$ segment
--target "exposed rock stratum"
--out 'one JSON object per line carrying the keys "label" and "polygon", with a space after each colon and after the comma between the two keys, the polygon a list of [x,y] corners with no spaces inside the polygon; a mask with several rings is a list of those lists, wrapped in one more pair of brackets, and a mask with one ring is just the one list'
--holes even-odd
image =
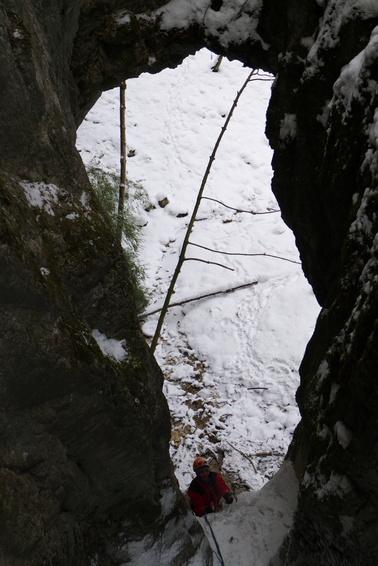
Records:
{"label": "exposed rock stratum", "polygon": [[[376,566],[378,559],[378,422],[377,401],[378,333],[377,146],[378,8],[374,0],[207,0],[192,2],[177,0],[166,6],[159,0],[2,0],[0,8],[0,143],[1,255],[0,288],[1,340],[0,564],[21,566],[102,564],[111,566],[129,561],[129,542],[148,537],[151,542],[178,533],[168,566],[186,564],[195,553],[202,553],[204,565],[211,562],[209,549],[179,494],[169,457],[169,413],[161,391],[162,376],[140,332],[133,294],[122,252],[92,191],[75,145],[75,130],[102,92],[129,78],[175,65],[202,46],[276,74],[267,120],[267,134],[274,151],[273,187],[287,224],[293,229],[305,272],[323,309],[301,366],[301,385],[297,395],[302,417],[289,450],[300,484],[298,508],[292,528],[277,560],[281,566]],[[96,340],[94,330],[124,345],[123,360],[104,355]]]}

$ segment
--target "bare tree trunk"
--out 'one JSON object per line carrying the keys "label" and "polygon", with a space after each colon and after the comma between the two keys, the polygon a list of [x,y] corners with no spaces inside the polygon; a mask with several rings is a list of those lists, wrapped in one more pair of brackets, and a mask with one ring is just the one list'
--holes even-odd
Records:
{"label": "bare tree trunk", "polygon": [[126,90],[127,86],[126,81],[123,81],[120,86],[120,181],[119,192],[118,215],[118,235],[120,240],[122,240],[122,224],[126,187]]}
{"label": "bare tree trunk", "polygon": [[205,187],[218,149],[224,134],[232,117],[233,113],[242,94],[254,74],[256,74],[257,70],[251,71],[239,92],[238,92],[215,144],[208,163],[197,197],[190,221],[189,222],[176,268],[172,277],[170,285],[168,289],[164,304],[158,320],[157,326],[151,345],[152,352],[154,352],[160,335],[165,316],[169,307],[169,305],[174,289],[175,285],[185,259],[185,255],[189,240],[197,214]]}
{"label": "bare tree trunk", "polygon": [[220,55],[219,56],[216,63],[212,68],[213,73],[214,72],[218,72],[222,61],[224,56]]}

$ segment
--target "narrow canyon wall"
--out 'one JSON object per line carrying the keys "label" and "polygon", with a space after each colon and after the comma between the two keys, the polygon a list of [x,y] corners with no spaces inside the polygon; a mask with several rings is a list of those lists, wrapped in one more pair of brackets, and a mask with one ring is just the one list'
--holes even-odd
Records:
{"label": "narrow canyon wall", "polygon": [[[81,12],[85,10],[80,1],[20,1],[0,2],[0,259],[0,401],[0,566],[118,565],[133,558],[128,542],[145,539],[146,551],[159,537],[161,551],[174,545],[169,564],[185,564],[195,552],[202,555],[204,564],[210,563],[210,553],[194,518],[188,512],[174,477],[169,456],[170,418],[162,390],[163,376],[142,336],[137,319],[133,293],[122,251],[93,193],[75,146],[75,123],[71,107],[77,106],[78,90],[69,67]],[[103,351],[98,344],[119,345],[117,359]]]}
{"label": "narrow canyon wall", "polygon": [[311,47],[305,59],[299,51],[285,55],[271,103],[267,130],[275,151],[273,188],[280,202],[285,219],[295,232],[305,271],[323,308],[313,337],[307,349],[301,368],[301,384],[297,396],[302,417],[289,455],[294,461],[301,485],[297,516],[285,550],[283,563],[289,565],[372,565],[377,563],[378,551],[377,495],[378,491],[377,463],[378,458],[376,402],[377,398],[376,365],[378,360],[377,247],[377,134],[378,6],[368,2],[327,2],[313,41],[305,40]]}
{"label": "narrow canyon wall", "polygon": [[[0,196],[1,200],[0,343],[1,438],[0,467],[0,564],[35,565],[114,564],[132,560],[128,542],[150,535],[150,543],[175,529],[180,542],[170,564],[185,564],[194,553],[201,552],[204,564],[210,560],[208,550],[178,493],[168,454],[169,414],[161,392],[162,376],[141,335],[136,317],[133,295],[121,251],[92,192],[75,146],[75,129],[103,91],[145,71],[155,72],[178,63],[187,55],[203,46],[276,74],[267,120],[267,134],[274,151],[273,188],[287,224],[293,229],[305,271],[323,308],[302,364],[298,402],[303,416],[287,456],[293,461],[301,485],[295,523],[275,563],[287,566],[375,566],[378,559],[377,495],[378,491],[377,393],[376,372],[378,351],[377,144],[378,9],[374,0],[210,0],[162,2],[158,0],[3,0],[0,7]],[[124,359],[115,359],[101,352],[93,330],[123,345]]]}

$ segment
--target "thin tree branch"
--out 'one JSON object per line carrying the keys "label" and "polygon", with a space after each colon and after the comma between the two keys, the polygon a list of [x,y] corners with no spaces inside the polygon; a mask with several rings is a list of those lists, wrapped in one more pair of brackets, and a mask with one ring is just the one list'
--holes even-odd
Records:
{"label": "thin tree branch", "polygon": [[252,80],[254,80],[254,81],[271,82],[272,82],[273,79],[271,77],[267,76],[263,77],[265,76],[261,76]]}
{"label": "thin tree branch", "polygon": [[185,258],[185,261],[196,261],[206,263],[206,264],[219,266],[226,269],[232,271],[236,271],[232,268],[219,263],[206,260],[198,258]]}
{"label": "thin tree branch", "polygon": [[240,97],[250,81],[253,75],[257,73],[257,70],[253,69],[249,74],[240,91],[238,92],[223,126],[215,144],[212,152],[210,156],[208,164],[204,174],[195,205],[186,232],[176,268],[172,277],[170,285],[168,289],[165,301],[161,312],[159,318],[153,339],[151,345],[151,351],[154,352],[159,338],[166,313],[168,309],[172,294],[178,277],[185,259],[185,255],[189,240],[198,211],[202,197],[217,151],[240,98]]}
{"label": "thin tree branch", "polygon": [[245,213],[255,215],[262,215],[276,213],[280,212],[280,210],[265,211],[261,212],[257,212],[241,209],[235,208],[225,204],[223,202],[213,198],[207,197],[203,197],[202,196],[203,200],[207,200],[211,201],[216,202],[227,208],[235,211],[239,213]]}
{"label": "thin tree branch", "polygon": [[267,253],[252,253],[232,252],[228,252],[214,249],[201,245],[191,242],[188,244],[199,248],[204,249],[213,253],[218,253],[223,255],[238,256],[244,256],[248,257],[261,256],[269,257],[285,261],[299,265],[301,265],[301,263],[297,261]]}
{"label": "thin tree branch", "polygon": [[[177,306],[181,306],[188,303],[215,296],[222,294],[228,294],[247,287],[258,284],[258,281],[254,281],[249,283],[230,288],[224,290],[216,291],[180,301],[174,303],[170,303],[169,308]],[[161,312],[162,308],[159,308],[152,311],[146,312],[138,315],[138,319],[142,320],[156,313]]]}
{"label": "thin tree branch", "polygon": [[253,455],[256,456],[261,457],[270,456],[280,456],[280,457],[284,456],[284,453],[280,452],[276,452],[271,451],[267,452],[258,452]]}
{"label": "thin tree branch", "polygon": [[219,55],[216,64],[212,67],[212,71],[214,72],[218,72],[222,61],[223,59],[223,55]]}
{"label": "thin tree branch", "polygon": [[226,440],[227,443],[233,448],[237,451],[247,459],[249,460],[253,467],[256,474],[258,473],[257,470],[257,469],[252,459],[242,451],[236,447]]}

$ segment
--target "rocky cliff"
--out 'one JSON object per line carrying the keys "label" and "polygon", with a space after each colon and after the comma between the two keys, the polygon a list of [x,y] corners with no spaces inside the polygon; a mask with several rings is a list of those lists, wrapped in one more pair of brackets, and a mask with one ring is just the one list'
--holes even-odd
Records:
{"label": "rocky cliff", "polygon": [[[162,391],[162,376],[139,329],[132,289],[122,251],[94,196],[75,146],[75,124],[72,108],[78,106],[79,91],[69,67],[80,18],[85,19],[85,7],[78,1],[4,2],[0,5],[0,151],[1,155],[0,176],[1,219],[0,226],[0,309],[1,323],[0,356],[1,425],[0,440],[0,565],[59,565],[119,564],[131,558],[128,542],[150,537],[146,542],[169,537],[167,546],[174,545],[170,563],[183,564],[201,548],[202,538],[177,489],[168,452],[170,429],[169,413]],[[116,357],[99,344],[117,345],[119,353]],[[203,549],[204,564],[209,559],[206,544]]]}
{"label": "rocky cliff", "polygon": [[[204,564],[208,559],[208,551],[183,505],[174,480],[168,454],[169,416],[161,391],[162,376],[142,338],[136,318],[133,297],[121,251],[90,188],[75,147],[75,129],[102,91],[126,78],[176,64],[201,45],[276,74],[267,120],[267,135],[275,151],[273,187],[286,222],[294,231],[305,271],[323,308],[303,361],[298,398],[302,419],[289,452],[301,484],[295,523],[276,563],[288,566],[316,565],[375,566],[378,559],[377,495],[378,491],[377,395],[376,374],[378,351],[377,136],[378,9],[375,0],[219,0],[175,1],[165,6],[158,0],[61,0],[57,2],[3,0],[0,10],[0,54],[1,250],[0,297],[2,326],[0,383],[2,399],[0,473],[1,506],[0,557],[3,565],[88,564],[96,557],[99,564],[118,564],[131,559],[129,541],[167,536],[169,524],[175,524],[180,541],[170,564],[185,564],[201,545]],[[118,359],[103,353],[96,340],[95,329],[107,340],[116,340],[125,353]]]}

